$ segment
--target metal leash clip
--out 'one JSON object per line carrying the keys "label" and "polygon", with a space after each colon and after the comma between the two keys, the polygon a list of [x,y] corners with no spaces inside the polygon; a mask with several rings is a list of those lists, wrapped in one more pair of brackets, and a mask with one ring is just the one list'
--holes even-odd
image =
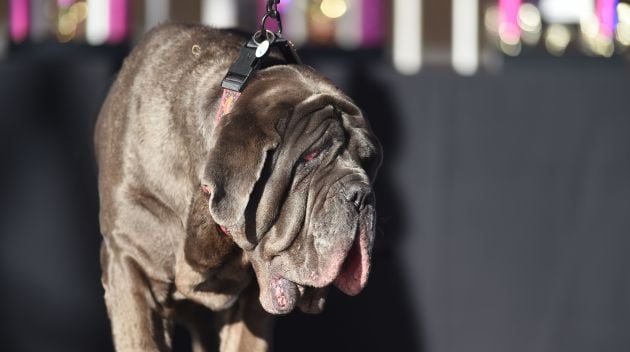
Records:
{"label": "metal leash clip", "polygon": [[282,23],[279,11],[278,11],[277,7],[281,0],[268,0],[266,7],[266,13],[263,17],[261,21],[261,26],[259,32],[262,33],[267,30],[266,25],[267,18],[271,18],[275,19],[278,26],[278,30],[277,34],[282,34]]}
{"label": "metal leash clip", "polygon": [[[277,8],[280,0],[268,0],[266,8],[267,12],[262,18],[260,30],[255,33],[245,44],[241,49],[238,59],[231,66],[222,82],[222,88],[240,92],[243,90],[249,78],[256,70],[260,68],[262,62],[269,54],[273,49],[277,49],[287,64],[301,64],[301,61],[292,43],[281,36],[282,28],[282,24],[279,12]],[[268,18],[275,19],[278,25],[278,31],[274,33],[266,27]]]}

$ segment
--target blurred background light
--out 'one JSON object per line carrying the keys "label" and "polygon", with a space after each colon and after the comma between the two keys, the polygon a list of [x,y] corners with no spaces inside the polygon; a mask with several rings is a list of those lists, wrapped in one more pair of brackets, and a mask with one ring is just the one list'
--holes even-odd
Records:
{"label": "blurred background light", "polygon": [[60,42],[67,42],[75,38],[79,34],[81,26],[86,21],[88,9],[86,2],[82,1],[73,3],[67,0],[62,7],[61,4],[58,9],[57,32],[57,37]]}
{"label": "blurred background light", "polygon": [[128,33],[128,7],[127,0],[110,0],[109,31],[107,41],[112,44],[122,43],[127,37]]}
{"label": "blurred background light", "polygon": [[479,63],[479,58],[478,29],[479,23],[478,0],[453,0],[452,7],[452,64],[455,71],[462,75],[472,75],[477,71]]}
{"label": "blurred background light", "polygon": [[334,19],[338,18],[344,15],[348,9],[348,6],[345,0],[322,0],[321,5],[320,3],[320,8],[323,14],[328,17]]}
{"label": "blurred background light", "polygon": [[591,43],[591,50],[597,55],[605,57],[611,57],[614,53],[614,44],[613,39],[602,35],[598,35]]}
{"label": "blurred background light", "polygon": [[362,0],[346,0],[347,6],[352,11],[346,11],[344,15],[337,19],[337,24],[335,36],[335,40],[340,47],[350,50],[360,47],[362,39]]}
{"label": "blurred background light", "polygon": [[287,37],[291,39],[296,46],[302,46],[308,41],[308,26],[307,24],[308,20],[307,16],[308,10],[308,3],[305,1],[294,0],[292,1],[288,1],[283,10],[283,26]]}
{"label": "blurred background light", "polygon": [[630,24],[630,4],[626,3],[619,3],[617,6],[617,14],[618,22],[621,23],[626,24]]}
{"label": "blurred background light", "polygon": [[29,0],[10,0],[9,6],[10,20],[9,18],[10,30],[10,36],[14,42],[21,42],[25,40],[28,36],[29,32]]}
{"label": "blurred background light", "polygon": [[630,4],[624,3],[619,3],[617,6],[617,11],[618,21],[616,34],[616,38],[619,44],[624,47],[630,47]]}
{"label": "blurred background light", "polygon": [[559,56],[563,55],[567,47],[571,40],[571,32],[565,25],[561,24],[551,24],[547,29],[545,35],[545,46],[552,55]]}
{"label": "blurred background light", "polygon": [[8,5],[4,2],[0,2],[0,60],[5,56],[8,48],[9,41],[8,26],[8,22],[5,16],[4,16],[7,12],[6,5]]}
{"label": "blurred background light", "polygon": [[580,29],[581,33],[587,40],[591,40],[596,38],[599,34],[599,29],[600,25],[597,16],[593,13],[589,15],[582,18],[580,22]]}
{"label": "blurred background light", "polygon": [[537,7],[530,3],[525,3],[520,6],[518,14],[518,24],[521,30],[521,37],[524,43],[531,45],[536,45],[541,35],[542,27],[541,15]]}
{"label": "blurred background light", "polygon": [[238,15],[237,2],[232,0],[203,0],[201,8],[201,22],[216,28],[232,28],[238,26]]}
{"label": "blurred background light", "polygon": [[315,46],[324,47],[329,46],[334,43],[336,31],[336,21],[324,15],[321,10],[319,2],[311,2],[307,11],[308,15],[308,22],[309,43]]}
{"label": "blurred background light", "polygon": [[616,26],[617,18],[616,14],[617,10],[617,6],[618,0],[597,0],[596,7],[596,11],[599,22],[599,31],[601,35],[609,39],[613,37]]}
{"label": "blurred background light", "polygon": [[[554,55],[562,55],[569,47],[589,56],[611,57],[616,51],[623,57],[630,46],[630,0],[445,0],[417,1],[403,0],[284,0],[278,5],[283,17],[285,35],[297,45],[315,48],[339,48],[347,50],[375,49],[381,53],[391,52],[394,69],[407,74],[414,74],[424,66],[451,66],[459,75],[472,75],[476,73],[482,60],[486,68],[499,67],[503,55],[514,56],[536,52],[542,47]],[[266,0],[198,0],[183,2],[167,0],[7,0],[4,5],[6,26],[4,41],[39,43],[51,39],[61,42],[86,42],[91,45],[114,44],[131,45],[147,30],[165,21],[201,22],[217,28],[239,27],[247,31],[255,31],[265,10]],[[277,29],[275,21],[266,22],[271,30]],[[427,13],[427,20],[422,20],[423,13]],[[563,29],[553,25],[566,25]],[[564,42],[568,32],[569,42]]]}
{"label": "blurred background light", "polygon": [[[30,30],[29,37],[31,41],[39,43],[45,40],[49,37],[51,29],[51,20],[54,16],[54,8],[55,2],[48,0],[30,0],[29,6],[30,14]],[[61,6],[60,2],[58,6]]]}
{"label": "blurred background light", "polygon": [[57,28],[58,39],[62,42],[66,42],[72,39],[75,35],[77,26],[79,22],[79,18],[76,12],[65,11],[59,15],[58,23]]}
{"label": "blurred background light", "polygon": [[594,10],[594,0],[540,0],[539,7],[540,11],[545,22],[550,23],[561,23],[565,24],[572,23],[579,23],[583,18],[591,15]]}
{"label": "blurred background light", "polygon": [[505,53],[511,56],[515,56],[519,54],[521,49],[520,37],[521,33],[518,24],[518,14],[521,3],[521,0],[499,0],[498,4],[499,16],[499,23],[498,32],[501,43],[500,42],[500,47],[503,51]]}
{"label": "blurred background light", "polygon": [[625,47],[629,47],[630,45],[630,26],[625,25],[627,26],[618,26],[618,29],[616,34],[616,38],[620,45],[624,46]]}
{"label": "blurred background light", "polygon": [[487,7],[484,13],[484,26],[487,33],[494,37],[498,37],[499,23],[499,16],[498,7],[493,5]]}
{"label": "blurred background light", "polygon": [[504,40],[500,40],[499,45],[499,47],[503,53],[509,56],[517,56],[521,53],[522,49],[522,45],[520,41],[521,40],[516,40],[512,42],[511,42]]}
{"label": "blurred background light", "polygon": [[354,11],[361,13],[361,45],[364,47],[377,47],[381,45],[384,37],[384,34],[387,30],[387,26],[384,19],[387,14],[383,0],[361,0],[361,6]]}
{"label": "blurred background light", "polygon": [[145,2],[144,30],[147,31],[155,26],[168,20],[170,16],[170,7],[171,5],[170,0],[149,0]]}
{"label": "blurred background light", "polygon": [[582,15],[579,25],[580,31],[580,38],[584,49],[589,54],[605,57],[610,57],[614,54],[615,48],[615,39],[623,47],[625,33],[623,27],[618,25],[617,16],[619,5],[625,4],[618,4],[618,0],[597,0],[591,11]]}
{"label": "blurred background light", "polygon": [[110,11],[109,2],[106,0],[87,0],[88,8],[88,16],[86,26],[86,39],[89,44],[94,45],[100,45],[105,43],[108,39],[110,24]]}
{"label": "blurred background light", "polygon": [[422,0],[393,0],[393,62],[394,66],[400,73],[408,75],[416,74],[420,71],[422,63]]}

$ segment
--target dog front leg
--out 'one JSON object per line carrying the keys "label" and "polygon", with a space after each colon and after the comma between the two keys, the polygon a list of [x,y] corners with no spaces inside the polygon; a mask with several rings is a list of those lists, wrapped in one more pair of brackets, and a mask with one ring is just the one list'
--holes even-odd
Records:
{"label": "dog front leg", "polygon": [[224,311],[217,312],[217,326],[219,330],[220,346],[220,352],[230,352],[247,351],[258,352],[267,351],[270,345],[272,332],[273,316],[265,311],[260,304],[258,296],[258,286],[253,282],[241,295],[236,303],[230,308]]}
{"label": "dog front leg", "polygon": [[112,258],[107,254],[107,250],[104,245],[102,249],[103,271],[102,283],[105,289],[105,300],[108,312],[110,318],[115,349],[119,352],[130,351],[171,351],[171,344],[172,324],[160,314],[161,309],[150,281],[132,258],[120,254]]}

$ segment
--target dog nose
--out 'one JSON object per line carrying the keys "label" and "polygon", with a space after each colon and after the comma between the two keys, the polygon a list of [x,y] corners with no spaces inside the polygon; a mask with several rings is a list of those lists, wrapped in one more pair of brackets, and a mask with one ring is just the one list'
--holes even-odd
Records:
{"label": "dog nose", "polygon": [[346,200],[354,204],[358,210],[363,210],[368,203],[369,205],[372,201],[372,191],[368,188],[362,185],[358,184],[354,184],[345,189],[344,194]]}

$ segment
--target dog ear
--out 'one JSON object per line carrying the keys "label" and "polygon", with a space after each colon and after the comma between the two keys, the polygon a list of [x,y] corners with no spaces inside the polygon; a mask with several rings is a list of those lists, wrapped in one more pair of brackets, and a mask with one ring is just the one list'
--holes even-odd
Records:
{"label": "dog ear", "polygon": [[195,270],[199,272],[204,273],[211,269],[217,268],[223,265],[236,247],[231,238],[219,232],[216,224],[212,219],[208,211],[208,195],[201,192],[195,192],[191,201],[189,215],[186,228],[187,230],[184,253],[186,262]]}
{"label": "dog ear", "polygon": [[348,149],[355,159],[359,161],[361,165],[371,180],[374,180],[382,162],[382,148],[380,143],[372,131],[368,121],[364,117],[360,109],[349,100],[341,100],[338,106],[342,116],[343,125],[349,136]]}
{"label": "dog ear", "polygon": [[252,249],[255,244],[248,240],[245,231],[245,211],[251,194],[257,181],[260,177],[267,157],[271,151],[275,150],[280,142],[280,137],[272,124],[246,117],[254,112],[241,109],[237,105],[233,111],[224,116],[213,132],[213,140],[205,170],[204,181],[210,188],[210,211],[214,221],[228,229],[235,242],[243,249]]}

